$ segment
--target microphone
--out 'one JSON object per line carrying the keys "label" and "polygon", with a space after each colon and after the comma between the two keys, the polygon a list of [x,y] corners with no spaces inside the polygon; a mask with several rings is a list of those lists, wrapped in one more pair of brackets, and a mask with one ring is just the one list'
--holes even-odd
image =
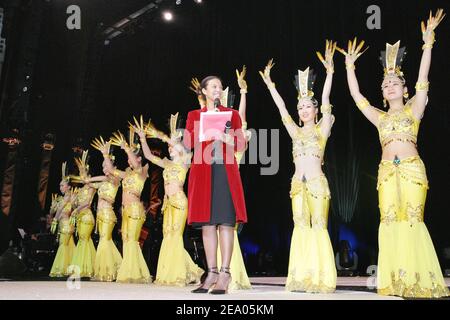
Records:
{"label": "microphone", "polygon": [[214,101],[214,108],[217,109],[221,102],[219,98],[216,98]]}
{"label": "microphone", "polygon": [[229,129],[231,129],[232,122],[231,121],[227,121],[225,125],[225,127],[224,132],[227,133],[228,133]]}

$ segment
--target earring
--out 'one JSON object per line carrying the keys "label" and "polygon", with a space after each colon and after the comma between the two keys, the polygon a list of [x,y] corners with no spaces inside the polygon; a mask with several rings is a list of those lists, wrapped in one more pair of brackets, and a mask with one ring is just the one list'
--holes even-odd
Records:
{"label": "earring", "polygon": [[383,99],[383,104],[384,108],[387,108],[387,103],[386,99]]}
{"label": "earring", "polygon": [[318,114],[316,114],[315,118],[315,122],[317,125],[318,121]]}
{"label": "earring", "polygon": [[403,94],[403,98],[404,97],[407,102],[409,97],[409,96],[408,92],[406,92]]}
{"label": "earring", "polygon": [[302,126],[302,122],[300,118],[299,122],[299,126]]}

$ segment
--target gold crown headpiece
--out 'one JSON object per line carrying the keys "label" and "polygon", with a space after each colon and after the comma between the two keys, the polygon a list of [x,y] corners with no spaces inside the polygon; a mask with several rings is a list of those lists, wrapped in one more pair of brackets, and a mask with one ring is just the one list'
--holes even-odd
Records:
{"label": "gold crown headpiece", "polygon": [[177,112],[175,115],[171,114],[170,121],[170,139],[174,141],[178,141],[180,140],[182,136],[182,132],[178,130],[177,129],[177,122],[179,113]]}
{"label": "gold crown headpiece", "polygon": [[67,171],[67,162],[63,162],[62,165],[62,169],[61,167],[62,171],[61,180],[65,182],[69,182],[70,180],[70,176]]}
{"label": "gold crown headpiece", "polygon": [[313,70],[308,67],[304,71],[298,70],[298,74],[296,75],[295,76],[295,81],[294,83],[296,87],[298,94],[298,100],[305,98],[313,98],[314,94],[313,89],[316,76],[313,71]]}
{"label": "gold crown headpiece", "polygon": [[384,77],[392,75],[396,75],[399,77],[405,76],[401,70],[401,65],[403,61],[406,54],[405,47],[400,47],[400,40],[393,44],[386,43],[386,51],[381,51],[380,58],[382,64],[384,69]]}

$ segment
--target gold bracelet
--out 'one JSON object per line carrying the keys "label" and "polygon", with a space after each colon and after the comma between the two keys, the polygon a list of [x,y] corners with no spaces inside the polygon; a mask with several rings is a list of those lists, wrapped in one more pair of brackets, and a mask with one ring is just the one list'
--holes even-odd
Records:
{"label": "gold bracelet", "polygon": [[247,123],[248,122],[244,121],[242,123],[242,129],[245,130],[247,129]]}
{"label": "gold bracelet", "polygon": [[355,65],[353,63],[351,64],[347,64],[346,62],[346,69],[353,69],[354,70],[355,69]]}
{"label": "gold bracelet", "polygon": [[272,82],[266,86],[269,88],[275,88],[276,86],[277,85],[273,82]]}
{"label": "gold bracelet", "polygon": [[362,111],[363,110],[369,106],[370,106],[370,105],[369,101],[365,98],[361,100],[356,103],[357,107]]}
{"label": "gold bracelet", "polygon": [[426,43],[422,46],[422,50],[425,50],[427,48],[432,49],[433,47],[433,42],[431,43]]}
{"label": "gold bracelet", "polygon": [[247,94],[247,89],[240,89],[240,94]]}
{"label": "gold bracelet", "polygon": [[320,110],[322,114],[331,114],[333,106],[334,105],[328,104],[324,105],[321,105]]}
{"label": "gold bracelet", "polygon": [[428,81],[426,82],[417,82],[415,86],[416,91],[425,91],[429,89],[429,83]]}
{"label": "gold bracelet", "polygon": [[326,69],[326,73],[330,73],[333,74],[334,73],[334,69],[335,68],[331,67]]}

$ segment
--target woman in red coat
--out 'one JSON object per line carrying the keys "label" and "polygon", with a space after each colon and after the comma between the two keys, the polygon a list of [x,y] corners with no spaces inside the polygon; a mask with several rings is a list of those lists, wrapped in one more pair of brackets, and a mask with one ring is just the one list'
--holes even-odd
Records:
{"label": "woman in red coat", "polygon": [[[189,149],[194,149],[188,184],[188,224],[202,228],[203,241],[208,267],[208,275],[201,287],[192,291],[196,293],[203,293],[222,294],[226,293],[231,279],[229,267],[233,249],[234,229],[236,223],[245,223],[247,219],[243,189],[238,167],[234,155],[234,151],[245,151],[246,143],[241,129],[242,125],[239,113],[235,110],[221,106],[218,102],[223,90],[221,80],[214,76],[210,76],[201,81],[201,89],[207,104],[204,108],[195,110],[188,113],[186,128],[184,135],[184,145]],[[223,112],[232,111],[231,124],[229,129],[221,133],[213,140],[200,142],[199,138],[200,118],[201,113],[209,111]],[[217,250],[218,240],[220,243],[222,266],[219,274],[217,267]],[[219,231],[219,237],[217,233],[217,227]]]}

